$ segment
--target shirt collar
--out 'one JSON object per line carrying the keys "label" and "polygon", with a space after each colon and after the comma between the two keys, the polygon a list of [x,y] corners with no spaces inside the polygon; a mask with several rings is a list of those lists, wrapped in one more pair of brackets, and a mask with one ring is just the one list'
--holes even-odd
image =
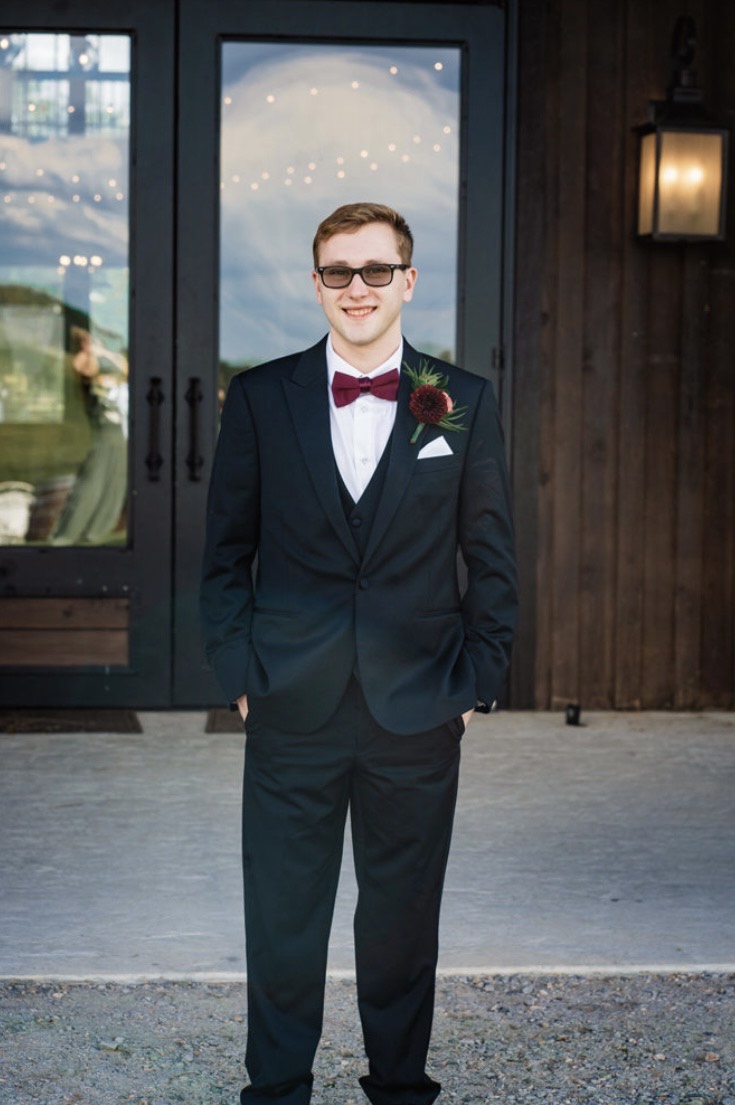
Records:
{"label": "shirt collar", "polygon": [[335,372],[339,371],[356,378],[370,378],[392,368],[397,368],[400,372],[400,367],[402,363],[403,347],[403,338],[395,351],[381,365],[367,373],[363,373],[356,369],[341,357],[334,349],[330,335],[327,340],[326,353],[328,373],[328,381],[330,389]]}

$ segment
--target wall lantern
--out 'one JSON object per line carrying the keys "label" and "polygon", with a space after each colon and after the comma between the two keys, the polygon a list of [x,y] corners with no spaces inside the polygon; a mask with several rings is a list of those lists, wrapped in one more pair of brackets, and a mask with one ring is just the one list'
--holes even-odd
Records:
{"label": "wall lantern", "polygon": [[662,242],[723,240],[725,236],[728,148],[728,130],[716,126],[704,110],[702,92],[696,85],[696,75],[691,68],[696,46],[696,25],[691,17],[680,17],[672,37],[672,78],[665,101],[650,103],[651,121],[637,129],[641,137],[638,212],[638,235]]}

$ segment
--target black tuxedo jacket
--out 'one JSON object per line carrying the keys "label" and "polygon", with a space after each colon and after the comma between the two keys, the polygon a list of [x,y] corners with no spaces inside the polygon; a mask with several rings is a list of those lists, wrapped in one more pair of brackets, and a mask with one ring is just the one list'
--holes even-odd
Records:
{"label": "black tuxedo jacket", "polygon": [[[403,371],[384,486],[363,558],[356,548],[341,499],[331,441],[325,339],[309,350],[258,367],[234,377],[225,402],[209,493],[202,601],[206,653],[230,702],[245,692],[254,718],[287,731],[311,733],[333,714],[353,671],[357,671],[371,714],[387,730],[407,734],[428,729],[499,695],[508,663],[516,611],[516,582],[510,501],[500,423],[491,384],[477,376],[432,359],[449,378],[447,389],[456,406],[466,406],[463,432],[447,432],[427,425],[414,445],[409,442],[417,423],[408,409],[411,383]],[[443,435],[453,454],[419,459],[421,449]],[[423,356],[404,342],[404,362],[418,369]],[[466,563],[467,586],[459,593],[457,548]]]}

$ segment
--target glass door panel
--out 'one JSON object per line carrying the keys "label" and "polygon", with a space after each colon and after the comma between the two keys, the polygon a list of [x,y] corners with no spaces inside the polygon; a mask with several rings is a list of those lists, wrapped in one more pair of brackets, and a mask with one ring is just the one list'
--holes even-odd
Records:
{"label": "glass door panel", "polygon": [[170,703],[173,356],[173,176],[176,0],[152,5],[146,0],[65,0],[64,4],[3,0],[0,30],[0,703],[10,706],[161,706]]}
{"label": "glass door panel", "polygon": [[420,276],[417,293],[404,318],[413,345],[452,361],[456,351],[461,55],[457,47],[308,45],[261,42],[224,42],[222,51],[220,190],[220,393],[235,371],[312,344],[327,327],[315,302],[310,275],[312,238],[320,220],[342,203],[366,200],[385,203],[400,210],[412,228],[417,244],[415,260]]}
{"label": "glass door panel", "polygon": [[221,691],[202,657],[197,601],[208,482],[223,397],[233,373],[316,342],[328,329],[311,282],[313,235],[320,220],[342,203],[366,200],[386,203],[404,214],[416,237],[417,291],[404,313],[405,337],[417,346],[489,377],[501,337],[505,150],[504,145],[506,15],[501,4],[452,2],[371,4],[346,0],[336,3],[295,0],[180,0],[177,286],[177,393],[174,660],[173,701],[181,706],[221,704]]}
{"label": "glass door panel", "polygon": [[0,545],[119,546],[127,543],[129,334],[129,198],[131,37],[120,34],[38,33],[0,34],[0,385]]}

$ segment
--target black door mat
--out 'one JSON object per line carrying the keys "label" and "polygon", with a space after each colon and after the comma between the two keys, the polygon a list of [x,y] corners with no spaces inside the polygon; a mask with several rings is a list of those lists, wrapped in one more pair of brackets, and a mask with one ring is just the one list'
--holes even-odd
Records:
{"label": "black door mat", "polygon": [[122,709],[82,709],[78,710],[62,709],[18,709],[16,710],[0,710],[0,732],[12,734],[35,733],[74,733],[78,732],[99,733],[142,733],[142,727],[135,711]]}
{"label": "black door mat", "polygon": [[209,709],[205,727],[205,732],[210,733],[243,733],[243,723],[237,710],[232,711],[228,709],[221,708],[219,709]]}

